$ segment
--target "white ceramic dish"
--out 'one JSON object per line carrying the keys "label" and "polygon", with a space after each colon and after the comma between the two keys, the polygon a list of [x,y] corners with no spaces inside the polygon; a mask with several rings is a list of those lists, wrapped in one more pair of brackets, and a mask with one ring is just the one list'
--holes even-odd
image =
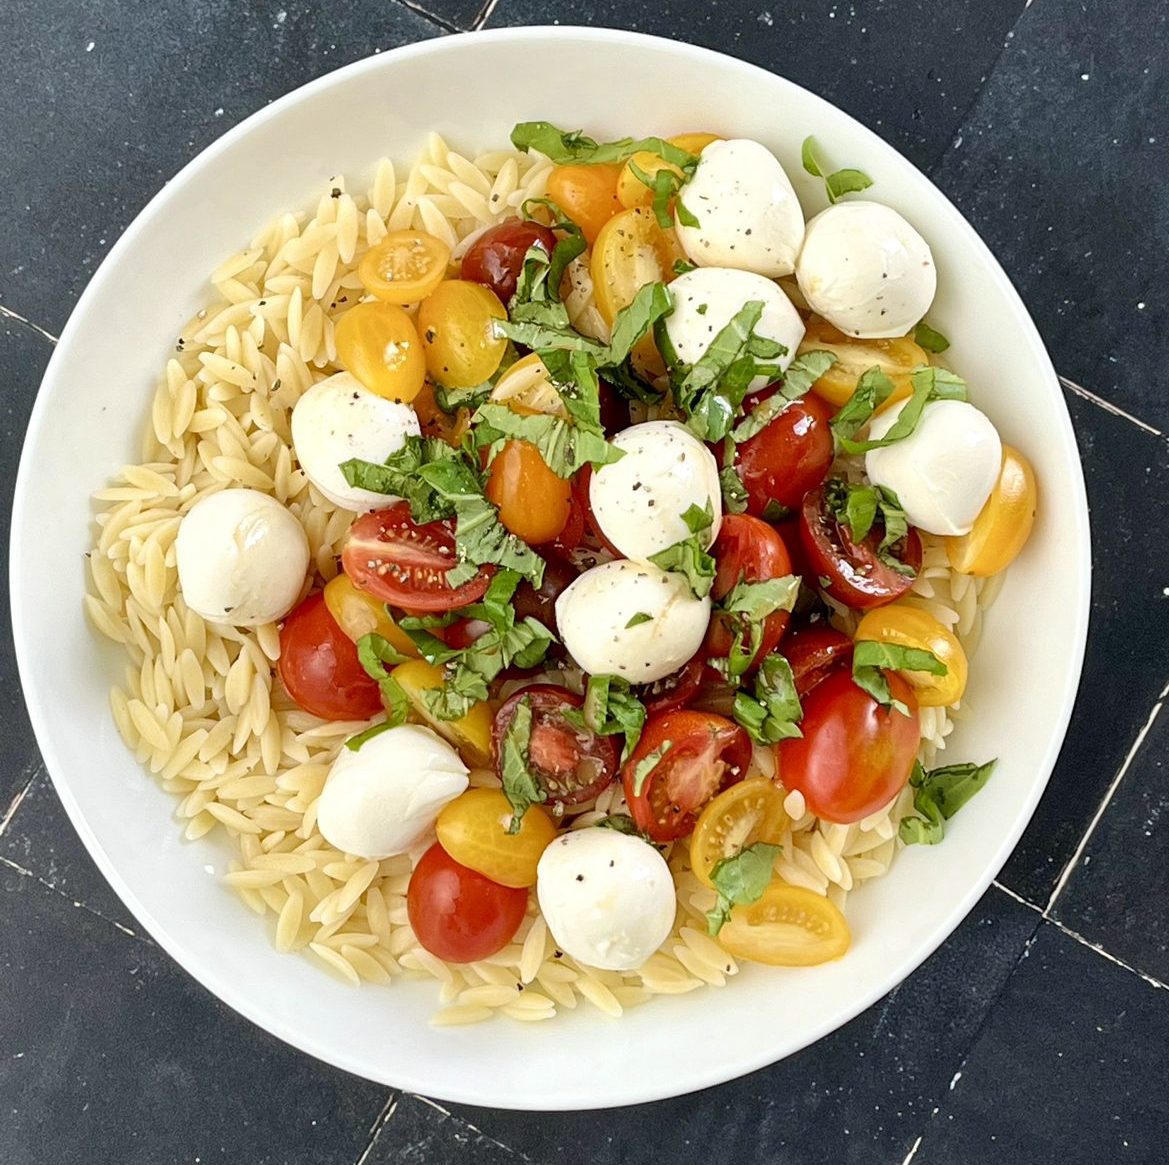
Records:
{"label": "white ceramic dish", "polygon": [[[623,32],[536,28],[452,37],[399,49],[330,74],[260,111],[201,154],[151,202],[112,250],[78,304],[46,374],[29,429],[17,484],[11,546],[12,607],[21,678],[40,746],[66,810],[98,865],[143,926],[183,967],[230,1006],[285,1041],[344,1069],[393,1086],[476,1104],[535,1109],[602,1107],[651,1100],[712,1085],[785,1057],[844,1023],[900,982],[952,931],[980,896],[1017,841],[1046,783],[1067,727],[1081,667],[1090,591],[1088,521],[1078,453],[1054,371],[1028,314],[996,261],[957,211],[917,170],[850,117],[795,85],[751,66],[697,48]],[[225,846],[180,841],[171,801],[135,763],[116,735],[106,693],[121,667],[82,620],[83,556],[90,543],[90,494],[134,454],[158,372],[180,326],[203,301],[208,272],[275,212],[307,205],[334,172],[365,174],[382,152],[409,160],[431,127],[470,151],[505,142],[513,122],[534,117],[608,136],[702,129],[759,139],[777,151],[809,212],[823,205],[823,191],[799,168],[799,142],[813,131],[834,162],[861,167],[876,180],[871,195],[904,212],[932,244],[941,278],[930,320],[953,339],[952,360],[1007,441],[1024,447],[1038,471],[1043,498],[1035,533],[991,615],[971,676],[969,709],[950,750],[957,759],[1002,758],[987,790],[952,823],[943,846],[908,848],[887,876],[849,899],[855,943],[844,961],[803,971],[748,968],[725,989],[654,1001],[614,1022],[584,1007],[545,1026],[496,1021],[470,1028],[432,1029],[435,989],[430,982],[354,990],[334,981],[306,959],[279,955],[268,945],[262,923],[216,882],[229,856]]]}

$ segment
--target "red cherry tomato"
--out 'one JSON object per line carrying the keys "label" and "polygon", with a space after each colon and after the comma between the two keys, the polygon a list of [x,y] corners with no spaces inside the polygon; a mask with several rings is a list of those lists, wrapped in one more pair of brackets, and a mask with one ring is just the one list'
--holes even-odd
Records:
{"label": "red cherry tomato", "polygon": [[[817,396],[809,395],[790,404],[763,430],[737,447],[735,465],[748,493],[748,513],[762,518],[770,501],[791,511],[798,510],[805,494],[824,480],[834,459],[834,444],[829,422],[832,415],[831,407]],[[767,389],[753,399],[761,400],[772,394]]]}
{"label": "red cherry tomato", "polygon": [[532,617],[554,632],[558,631],[555,614],[555,603],[560,594],[578,577],[578,573],[567,561],[550,554],[545,560],[545,567],[540,587],[536,588],[527,580],[522,581],[517,588],[512,603],[517,620]]}
{"label": "red cherry tomato", "polygon": [[573,488],[569,498],[569,513],[565,524],[558,535],[542,549],[558,554],[568,554],[579,546],[585,534],[585,513],[576,489]]}
{"label": "red cherry tomato", "polygon": [[429,952],[446,961],[464,963],[486,958],[503,948],[515,934],[525,915],[528,898],[527,889],[505,887],[454,861],[436,842],[423,856],[412,873],[407,892],[407,910],[409,922],[422,946]]}
{"label": "red cherry tomato", "polygon": [[[759,582],[782,577],[792,573],[791,562],[781,536],[764,521],[744,514],[724,516],[713,550],[717,565],[717,571],[711,594],[715,602],[725,598],[740,581]],[[705,643],[706,657],[726,657],[731,650],[734,632],[733,618],[717,611],[710,623]],[[752,663],[756,665],[778,645],[790,617],[789,612],[781,611],[768,615],[764,621],[762,641]]]}
{"label": "red cherry tomato", "polygon": [[611,436],[631,425],[628,401],[622,397],[605,381],[601,379],[599,387],[600,420],[607,436]]}
{"label": "red cherry tomato", "polygon": [[801,628],[789,634],[784,643],[783,653],[792,668],[797,693],[801,698],[838,667],[851,661],[854,640],[824,622]]}
{"label": "red cherry tomato", "polygon": [[302,709],[321,718],[332,720],[368,719],[383,709],[378,685],[364,670],[358,660],[356,646],[345,634],[329,612],[322,593],[318,592],[305,599],[287,617],[280,634],[280,657],[278,667],[280,677],[290,695]]}
{"label": "red cherry tomato", "polygon": [[459,619],[446,628],[435,629],[442,632],[442,637],[447,646],[457,650],[464,650],[469,647],[482,635],[491,628],[486,621],[479,619]]}
{"label": "red cherry tomato", "polygon": [[[854,609],[867,610],[893,601],[911,588],[915,577],[900,573],[880,560],[876,550],[884,531],[878,523],[861,543],[854,542],[848,531],[827,509],[824,490],[818,489],[806,495],[800,515],[800,534],[810,573],[832,597]],[[916,530],[910,526],[908,535],[895,550],[897,557],[916,572],[922,564],[922,545]]]}
{"label": "red cherry tomato", "polygon": [[500,708],[495,717],[492,734],[492,761],[500,775],[500,756],[503,739],[522,699],[527,701],[532,711],[532,725],[529,743],[528,768],[553,805],[572,805],[584,802],[599,794],[616,776],[619,759],[618,743],[615,737],[599,735],[572,724],[564,718],[564,711],[581,708],[584,699],[567,689],[547,684],[533,684],[515,693]]}
{"label": "red cherry tomato", "polygon": [[911,710],[908,716],[893,708],[884,708],[854,682],[849,670],[837,670],[810,690],[803,702],[802,738],[781,741],[777,748],[779,777],[786,789],[800,790],[810,811],[827,820],[839,823],[854,823],[886,805],[907,783],[920,742],[918,705],[911,686],[896,672],[885,672],[892,695]]}
{"label": "red cherry tomato", "polygon": [[467,251],[462,262],[461,279],[485,285],[495,293],[504,305],[508,304],[515,292],[526,253],[531,246],[539,246],[550,255],[556,245],[556,237],[551,229],[535,222],[516,218],[504,221],[486,231]]}
{"label": "red cherry tomato", "polygon": [[[649,719],[636,749],[625,765],[622,774],[626,799],[636,826],[657,842],[676,840],[691,833],[701,809],[723,789],[743,779],[753,754],[750,739],[739,725],[721,716],[683,709]],[[648,774],[638,775],[639,767],[659,749],[665,750]]]}
{"label": "red cherry tomato", "polygon": [[704,675],[708,670],[701,656],[695,656],[677,671],[641,688],[638,694],[651,718],[686,706],[697,696],[704,682]]}
{"label": "red cherry tomato", "polygon": [[350,529],[342,556],[342,567],[356,587],[369,592],[383,601],[419,612],[439,611],[461,607],[480,599],[486,591],[495,567],[481,566],[474,578],[454,589],[447,583],[445,573],[455,565],[455,541],[448,522],[442,521],[418,525],[411,520],[409,503],[400,501],[386,509],[361,516]]}
{"label": "red cherry tomato", "polygon": [[589,497],[592,469],[592,465],[587,465],[573,477],[573,489],[574,495],[583,512],[586,531],[611,554],[617,558],[625,557],[604,535],[594,515]]}

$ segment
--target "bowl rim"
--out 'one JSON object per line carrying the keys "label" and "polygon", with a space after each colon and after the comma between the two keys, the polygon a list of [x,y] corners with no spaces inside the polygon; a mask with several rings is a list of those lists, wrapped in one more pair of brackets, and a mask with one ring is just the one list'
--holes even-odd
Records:
{"label": "bowl rim", "polygon": [[[899,150],[844,110],[778,73],[721,52],[669,38],[620,29],[569,25],[533,25],[440,35],[364,57],[307,82],[252,113],[201,150],[153,195],[105,256],[74,306],[44,373],[26,431],[14,490],[9,553],[9,581],[13,636],[22,691],[44,764],[71,823],[103,876],[151,937],[179,966],[235,1012],[290,1045],[337,1068],[394,1088],[425,1088],[423,1081],[408,1081],[408,1071],[372,1074],[367,1063],[307,1035],[271,1014],[185,948],[183,937],[145,906],[121,875],[74,798],[54,741],[54,726],[35,680],[32,650],[21,615],[33,598],[22,584],[26,570],[19,516],[34,506],[29,484],[31,455],[49,419],[49,388],[60,375],[74,336],[111,274],[152,221],[166,214],[174,197],[188,179],[269,120],[358,75],[387,68],[406,59],[462,52],[469,40],[524,43],[552,40],[654,48],[700,65],[714,60],[749,77],[762,76],[799,90],[812,102],[846,117],[918,173],[954,215],[956,227],[987,261],[987,270],[1041,364],[1048,371],[1063,409],[1060,422],[1073,451],[1077,446],[1069,414],[1060,394],[1058,375],[1026,306],[991,250],[947,196]],[[847,1023],[901,983],[948,938],[990,886],[1028,824],[1047,785],[1065,739],[1081,677],[1091,602],[1091,553],[1087,501],[1081,464],[1075,459],[1069,483],[1073,488],[1063,504],[1070,508],[1075,536],[1079,583],[1062,705],[1050,718],[1055,731],[1029,798],[983,864],[983,873],[966,887],[928,940],[892,962],[886,974],[872,982],[778,1058],[794,1054]],[[587,1097],[565,1096],[561,1109],[614,1107],[668,1098],[723,1083],[777,1062],[776,1054],[764,1050],[737,1060],[733,1068],[694,1065],[631,1089],[627,1082],[619,1096],[595,1090]],[[443,1088],[443,1099],[500,1107],[498,1095],[470,1080],[465,1088]],[[553,1111],[511,1096],[507,1107]]]}

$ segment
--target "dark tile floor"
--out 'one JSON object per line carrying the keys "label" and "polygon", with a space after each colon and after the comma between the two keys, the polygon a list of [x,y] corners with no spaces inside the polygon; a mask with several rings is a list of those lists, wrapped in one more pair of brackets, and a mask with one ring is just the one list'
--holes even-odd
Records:
{"label": "dark tile floor", "polygon": [[8,0],[0,56],[7,98],[0,106],[0,159],[10,210],[0,237],[0,460],[5,480],[0,535],[6,537],[12,480],[27,414],[55,335],[99,259],[155,189],[219,132],[293,86],[374,50],[473,26],[551,21],[621,25],[708,44],[786,74],[842,105],[921,165],[954,198],[995,249],[1027,299],[1063,376],[1085,466],[1094,523],[1095,595],[1085,679],[1075,721],[1046,798],[999,881],[955,934],[906,984],[830,1038],[781,1064],[694,1097],[615,1113],[530,1115],[448,1106],[380,1089],[303,1058],[226,1011],[143,937],[83,852],[46,779],[19,698],[6,615],[0,641],[0,1004],[0,1162],[23,1165],[243,1162],[387,1165],[394,1162],[709,1162],[1024,1163],[1164,1162],[1169,1120],[1163,1053],[1169,1034],[1169,833],[1166,786],[1169,714],[1157,715],[1169,684],[1169,554],[1160,533],[1169,515],[1166,283],[1169,276],[1169,62],[1164,53],[1169,7],[1141,0],[1089,6],[1072,0],[880,0],[876,3],[666,0],[640,9],[610,1],[358,0],[342,7],[285,0],[81,4],[73,0]]}

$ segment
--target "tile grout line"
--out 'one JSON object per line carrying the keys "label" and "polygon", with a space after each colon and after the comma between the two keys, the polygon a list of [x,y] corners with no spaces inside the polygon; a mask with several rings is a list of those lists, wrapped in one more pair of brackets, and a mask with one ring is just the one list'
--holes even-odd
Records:
{"label": "tile grout line", "polygon": [[1057,378],[1067,390],[1102,409],[1110,414],[1127,421],[1153,436],[1160,438],[1165,435],[1159,430],[1066,377],[1061,375]]}
{"label": "tile grout line", "polygon": [[1161,692],[1143,727],[1138,734],[1091,821],[1070,859],[1065,865],[1042,912],[1043,918],[1048,918],[1058,899],[1075,869],[1122,780],[1128,771],[1134,758],[1151,730],[1169,695],[1169,682]]}
{"label": "tile grout line", "polygon": [[1039,914],[1043,918],[1043,908],[1037,904],[1031,902],[997,880],[992,881],[992,886],[996,888],[1020,904]]}
{"label": "tile grout line", "polygon": [[1144,972],[1112,954],[1103,947],[1068,927],[1056,919],[1044,917],[1044,921],[1052,925],[1063,934],[1089,949],[1098,955],[1126,971],[1135,975],[1154,988],[1169,991],[1169,985]]}
{"label": "tile grout line", "polygon": [[452,1112],[433,1100],[419,1094],[407,1093],[409,1097],[430,1107],[468,1131],[513,1155],[518,1159],[527,1162],[533,1162],[533,1159],[520,1151],[507,1145],[486,1133],[470,1122],[461,1117],[455,1116]]}
{"label": "tile grout line", "polygon": [[365,1165],[379,1137],[382,1130],[393,1116],[401,1095],[395,1091],[391,1091],[386,1103],[380,1111],[368,1133],[368,1142],[354,1165]]}
{"label": "tile grout line", "polygon": [[16,814],[36,779],[44,770],[43,763],[38,759],[32,766],[32,772],[24,786],[16,793],[0,820],[0,836],[2,836]]}
{"label": "tile grout line", "polygon": [[456,33],[464,31],[457,26],[450,23],[421,6],[418,0],[397,0],[397,2],[410,11],[449,32]]}
{"label": "tile grout line", "polygon": [[0,303],[0,317],[22,325],[36,332],[55,346],[59,341],[59,337]]}
{"label": "tile grout line", "polygon": [[471,27],[473,31],[482,30],[494,12],[499,3],[499,0],[487,0],[482,9],[473,22]]}

